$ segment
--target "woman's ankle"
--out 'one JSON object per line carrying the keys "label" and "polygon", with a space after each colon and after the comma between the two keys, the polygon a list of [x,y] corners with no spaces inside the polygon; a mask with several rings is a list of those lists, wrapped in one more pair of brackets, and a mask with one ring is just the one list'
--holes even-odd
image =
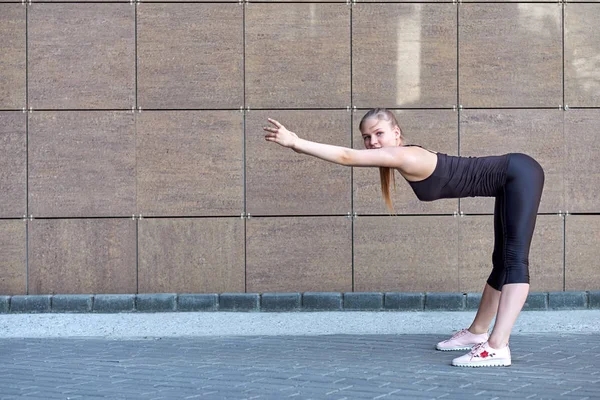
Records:
{"label": "woman's ankle", "polygon": [[496,350],[499,350],[507,346],[508,346],[508,341],[497,341],[492,338],[491,338],[489,339],[488,340],[488,345],[492,348]]}
{"label": "woman's ankle", "polygon": [[472,324],[472,326],[468,328],[468,331],[473,334],[478,335],[484,334],[488,332],[488,330],[489,329],[480,327],[474,326]]}

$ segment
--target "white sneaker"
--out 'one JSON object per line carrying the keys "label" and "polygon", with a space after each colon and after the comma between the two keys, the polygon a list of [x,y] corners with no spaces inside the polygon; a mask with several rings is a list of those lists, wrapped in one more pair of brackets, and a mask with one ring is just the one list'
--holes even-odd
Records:
{"label": "white sneaker", "polygon": [[487,332],[483,334],[474,334],[467,330],[469,329],[462,329],[453,335],[451,338],[438,343],[436,346],[437,350],[445,351],[456,350],[470,350],[474,346],[480,343],[488,341],[488,336]]}
{"label": "white sneaker", "polygon": [[508,345],[500,349],[494,349],[490,347],[487,341],[473,347],[470,352],[462,356],[452,360],[452,365],[462,367],[479,367],[502,366],[511,366],[511,353]]}

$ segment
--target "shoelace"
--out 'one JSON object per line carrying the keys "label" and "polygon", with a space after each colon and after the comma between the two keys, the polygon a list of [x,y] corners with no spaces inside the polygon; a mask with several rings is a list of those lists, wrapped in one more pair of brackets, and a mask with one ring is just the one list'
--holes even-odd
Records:
{"label": "shoelace", "polygon": [[476,354],[481,347],[486,343],[484,342],[477,344],[471,349],[470,354],[472,355]]}
{"label": "shoelace", "polygon": [[478,352],[481,347],[485,344],[485,342],[481,342],[483,343],[476,344],[471,350],[469,354],[470,358],[470,360],[472,360]]}
{"label": "shoelace", "polygon": [[447,341],[455,339],[462,336],[466,334],[468,330],[466,329],[462,329],[456,333],[449,339]]}

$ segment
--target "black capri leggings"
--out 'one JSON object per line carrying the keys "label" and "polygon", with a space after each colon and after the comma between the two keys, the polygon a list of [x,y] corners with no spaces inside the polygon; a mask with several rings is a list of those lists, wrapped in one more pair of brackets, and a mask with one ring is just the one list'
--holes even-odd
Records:
{"label": "black capri leggings", "polygon": [[545,178],[543,170],[539,163],[527,155],[513,152],[509,157],[506,183],[495,199],[494,223],[495,243],[492,257],[493,268],[487,282],[492,287],[497,290],[501,290],[504,284],[519,283],[529,283],[529,252]]}

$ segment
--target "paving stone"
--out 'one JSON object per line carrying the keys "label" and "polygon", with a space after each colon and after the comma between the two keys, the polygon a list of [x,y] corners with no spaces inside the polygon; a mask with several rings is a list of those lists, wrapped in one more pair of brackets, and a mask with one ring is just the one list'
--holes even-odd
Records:
{"label": "paving stone", "polygon": [[466,303],[465,310],[477,310],[479,306],[482,297],[482,293],[467,293],[466,298]]}
{"label": "paving stone", "polygon": [[10,302],[11,312],[16,313],[43,313],[51,311],[51,295],[19,295],[17,296],[12,296]]}
{"label": "paving stone", "polygon": [[135,310],[135,295],[105,294],[99,294],[94,296],[93,307],[93,312],[104,313],[108,313],[131,312]]}
{"label": "paving stone", "polygon": [[174,311],[176,308],[177,298],[177,294],[168,294],[160,293],[158,294],[138,294],[136,297],[136,310],[142,312],[163,312]]}
{"label": "paving stone", "polygon": [[179,294],[177,300],[177,311],[218,311],[218,306],[219,298],[218,294]]}
{"label": "paving stone", "polygon": [[0,314],[4,313],[8,313],[10,310],[10,296],[0,296]]}
{"label": "paving stone", "polygon": [[385,309],[389,310],[404,311],[422,311],[424,308],[424,300],[425,298],[423,293],[409,293],[387,292],[384,297],[384,305]]}
{"label": "paving stone", "polygon": [[92,295],[54,295],[52,298],[52,312],[91,312],[92,309],[93,297]]}
{"label": "paving stone", "polygon": [[600,309],[600,291],[590,291],[589,293],[588,291],[589,307],[591,309]]}
{"label": "paving stone", "polygon": [[300,310],[301,306],[302,295],[299,293],[265,293],[261,295],[261,305],[260,307],[261,311],[281,312],[285,312],[296,311]]}
{"label": "paving stone", "polygon": [[343,294],[343,306],[344,310],[367,311],[379,310],[383,308],[383,304],[384,294],[377,292],[348,292]]}
{"label": "paving stone", "polygon": [[219,309],[222,311],[259,311],[260,299],[260,295],[256,293],[222,293],[219,297]]}
{"label": "paving stone", "polygon": [[539,310],[547,310],[548,306],[548,293],[539,293],[533,292],[535,293],[529,293],[523,308],[524,311]]}
{"label": "paving stone", "polygon": [[465,306],[465,298],[464,294],[460,293],[425,293],[425,310],[451,310],[453,311],[464,310]]}
{"label": "paving stone", "polygon": [[544,334],[514,334],[511,338],[513,365],[507,368],[462,369],[450,366],[450,361],[461,352],[441,352],[433,350],[433,344],[440,339],[439,335],[331,335],[314,337],[302,336],[206,337],[163,338],[159,340],[86,338],[70,339],[0,339],[0,347],[6,379],[0,379],[0,393],[20,399],[42,396],[48,398],[62,397],[147,399],[163,397],[169,399],[205,394],[209,398],[285,398],[298,392],[298,399],[343,398],[435,398],[512,398],[536,395],[540,398],[591,399],[600,397],[600,335],[562,334],[558,335]]}
{"label": "paving stone", "polygon": [[570,291],[568,292],[550,292],[548,295],[548,304],[550,309],[583,309],[587,308],[587,300],[588,296],[587,292],[579,291]]}
{"label": "paving stone", "polygon": [[304,292],[302,299],[302,308],[306,311],[341,311],[343,306],[342,293],[334,292]]}

